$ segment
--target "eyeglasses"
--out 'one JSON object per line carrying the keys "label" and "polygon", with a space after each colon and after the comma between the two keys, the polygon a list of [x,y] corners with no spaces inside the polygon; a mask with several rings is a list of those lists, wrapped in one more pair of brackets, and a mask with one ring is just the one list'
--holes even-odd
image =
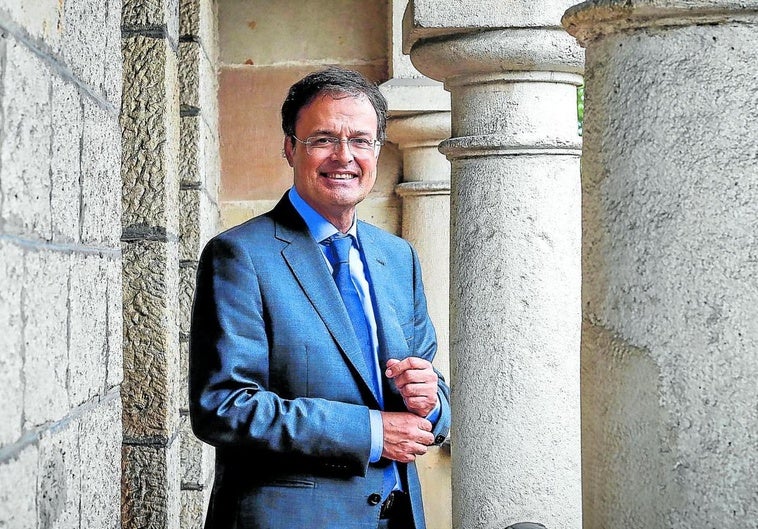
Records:
{"label": "eyeglasses", "polygon": [[332,153],[337,152],[342,143],[346,143],[351,154],[356,157],[365,157],[372,154],[376,156],[382,143],[377,140],[360,137],[347,138],[343,139],[334,136],[320,135],[309,136],[305,140],[301,140],[295,136],[291,135],[296,141],[305,145],[307,154],[311,155],[315,153]]}

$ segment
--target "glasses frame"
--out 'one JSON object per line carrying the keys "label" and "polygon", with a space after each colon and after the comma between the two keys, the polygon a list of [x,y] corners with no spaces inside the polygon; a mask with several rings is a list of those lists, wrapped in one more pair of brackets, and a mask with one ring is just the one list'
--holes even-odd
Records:
{"label": "glasses frame", "polygon": [[[300,139],[293,134],[289,135],[298,142],[305,145],[307,155],[313,155],[313,151],[320,152],[322,151],[331,154],[337,153],[342,143],[346,144],[350,153],[355,157],[362,157],[372,151],[375,158],[377,156],[382,145],[381,141],[375,139],[369,140],[361,137],[351,138],[340,138],[326,134],[319,134],[310,136],[303,140]],[[351,140],[359,139],[368,141],[372,144],[372,148],[368,149],[360,149],[351,144]],[[330,138],[336,141],[323,146],[317,146],[313,145],[313,138]],[[329,149],[331,146],[331,152]]]}

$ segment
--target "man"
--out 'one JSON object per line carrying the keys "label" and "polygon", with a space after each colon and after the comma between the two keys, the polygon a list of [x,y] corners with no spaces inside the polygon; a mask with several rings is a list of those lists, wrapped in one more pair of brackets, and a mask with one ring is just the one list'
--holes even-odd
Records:
{"label": "man", "polygon": [[429,445],[443,443],[450,423],[449,389],[430,363],[436,351],[435,334],[427,312],[417,255],[407,242],[356,219],[355,209],[375,184],[379,148],[386,132],[386,102],[376,87],[355,72],[332,68],[308,76],[292,86],[282,108],[284,154],[293,171],[294,185],[272,211],[217,236],[205,248],[199,265],[190,340],[190,412],[195,435],[216,447],[216,477],[206,521],[206,529],[425,528],[420,489],[414,461]]}

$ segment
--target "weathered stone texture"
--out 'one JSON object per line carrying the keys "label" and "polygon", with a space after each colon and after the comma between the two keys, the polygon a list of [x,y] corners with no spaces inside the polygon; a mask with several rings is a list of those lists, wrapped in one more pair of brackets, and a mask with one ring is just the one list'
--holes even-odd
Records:
{"label": "weathered stone texture", "polygon": [[179,299],[178,295],[179,277],[178,244],[174,242],[143,241],[123,244],[124,274],[123,288],[124,304],[124,372],[128,374],[123,383],[124,415],[125,437],[152,437],[169,438],[178,425],[179,359],[177,314]]}
{"label": "weathered stone texture", "polygon": [[0,529],[24,529],[37,527],[36,512],[36,493],[38,450],[34,444],[26,447],[13,457],[0,462]]}
{"label": "weathered stone texture", "polygon": [[12,443],[18,439],[21,433],[23,406],[23,387],[22,378],[23,360],[22,337],[22,287],[24,279],[24,254],[22,249],[8,242],[0,240],[0,330],[0,352],[0,403],[0,426],[0,446]]}
{"label": "weathered stone texture", "polygon": [[119,479],[121,471],[121,401],[117,394],[82,416],[79,433],[80,457],[82,468],[81,515],[81,527],[114,529],[121,528],[119,513],[121,493]]}
{"label": "weathered stone texture", "polygon": [[123,185],[123,205],[122,226],[136,230],[160,227],[175,235],[178,231],[178,176],[179,112],[176,55],[165,40],[139,36],[124,38],[124,88],[121,121],[123,133],[122,171]]}
{"label": "weathered stone texture", "polygon": [[189,415],[183,415],[181,421],[181,428],[180,432],[181,448],[182,480],[183,486],[193,488],[202,488],[209,485],[213,476],[214,466],[214,452],[213,447],[202,442],[192,433]]}
{"label": "weathered stone texture", "polygon": [[186,265],[179,268],[179,329],[181,333],[188,334],[190,330],[190,326],[192,303],[194,294],[195,284],[196,267],[192,265]]}
{"label": "weathered stone texture", "polygon": [[180,196],[182,210],[181,215],[181,236],[180,259],[184,261],[197,261],[205,243],[216,233],[218,224],[218,205],[210,199],[206,191],[199,189],[183,189]]}
{"label": "weathered stone texture", "polygon": [[166,447],[138,446],[124,445],[122,457],[122,513],[124,529],[162,529],[170,527],[179,527],[180,508],[181,510],[178,442]]}
{"label": "weathered stone texture", "polygon": [[85,468],[93,462],[81,460],[80,449],[80,419],[76,419],[60,427],[43,433],[39,442],[39,455],[37,493],[37,509],[40,528],[70,528],[81,527],[80,512],[82,486],[91,486],[93,484],[81,481]]}
{"label": "weathered stone texture", "polygon": [[218,57],[217,28],[216,5],[216,1],[212,0],[180,0],[180,35],[183,37],[192,37],[199,40],[212,62],[216,64]]}
{"label": "weathered stone texture", "polygon": [[119,255],[119,259],[108,260],[104,262],[107,286],[107,355],[107,388],[109,389],[122,383],[123,377],[123,299],[122,276],[122,261]]}
{"label": "weathered stone texture", "polygon": [[2,210],[0,214],[6,233],[25,234],[49,240],[51,236],[51,219],[50,196],[51,191],[50,168],[51,125],[49,115],[51,111],[50,98],[50,74],[46,65],[34,54],[14,40],[9,40],[6,46],[6,57],[2,91],[2,151],[0,155],[0,165],[3,177],[0,181],[0,192],[2,196]]}
{"label": "weathered stone texture", "polygon": [[175,44],[178,43],[179,23],[179,0],[123,0],[122,17],[122,24],[127,27],[142,30],[148,30],[152,28],[162,28],[166,31],[169,41]]}
{"label": "weathered stone texture", "polygon": [[182,117],[181,122],[180,152],[179,169],[180,181],[182,185],[195,185],[202,184],[203,180],[203,160],[205,148],[201,138],[202,118],[198,115]]}
{"label": "weathered stone texture", "polygon": [[67,347],[68,327],[68,286],[71,264],[71,256],[62,252],[44,251],[31,251],[26,253],[26,269],[22,299],[26,319],[24,329],[24,377],[25,427],[29,428],[64,416],[69,408],[69,398],[67,390],[68,351]]}
{"label": "weathered stone texture", "polygon": [[101,244],[117,248],[120,237],[121,196],[120,194],[121,176],[119,169],[121,156],[121,132],[116,114],[104,110],[86,98],[84,104],[84,124],[82,146],[82,213],[82,242],[90,244]]}
{"label": "weathered stone texture", "polygon": [[203,109],[212,109],[216,107],[217,79],[215,68],[198,42],[181,42],[179,52],[179,76],[181,85],[181,95],[180,102],[183,107]]}
{"label": "weathered stone texture", "polygon": [[64,14],[63,26],[65,34],[62,44],[62,50],[63,59],[74,75],[84,83],[98,90],[102,90],[105,76],[105,62],[118,60],[117,47],[109,51],[106,46],[108,42],[108,30],[115,30],[106,26],[108,8],[114,9],[118,6],[110,5],[108,0],[95,2],[91,1],[67,1],[62,3]]}
{"label": "weathered stone texture", "polygon": [[54,77],[52,81],[52,143],[50,172],[52,181],[51,190],[52,237],[55,242],[78,242],[80,237],[80,189],[82,121],[82,103],[78,90],[72,85]]}
{"label": "weathered stone texture", "polygon": [[204,521],[207,504],[207,499],[205,491],[201,490],[182,490],[181,495],[181,527],[184,529],[202,529],[204,525]]}
{"label": "weathered stone texture", "polygon": [[[758,516],[754,474],[758,459],[758,385],[756,305],[758,301],[756,247],[758,188],[755,180],[758,128],[755,15],[750,23],[702,24],[686,2],[625,2],[585,3],[586,10],[568,21],[576,25],[586,21],[598,40],[588,40],[583,170],[583,301],[585,321],[583,332],[583,413],[593,421],[583,438],[585,493],[591,505],[585,513],[585,527],[739,527],[753,525]],[[628,10],[621,20],[609,6]],[[722,10],[724,20],[741,9],[733,2],[734,12]],[[618,32],[617,21],[628,26]]]}
{"label": "weathered stone texture", "polygon": [[76,406],[102,392],[105,386],[108,320],[106,263],[102,257],[95,255],[85,255],[72,257],[70,284],[69,349],[68,368],[69,398],[72,406]]}

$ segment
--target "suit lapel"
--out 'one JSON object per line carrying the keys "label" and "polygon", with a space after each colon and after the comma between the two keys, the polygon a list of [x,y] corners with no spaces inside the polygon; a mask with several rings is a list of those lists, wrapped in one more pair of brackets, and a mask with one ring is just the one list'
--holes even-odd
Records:
{"label": "suit lapel", "polygon": [[285,195],[273,211],[272,216],[276,222],[276,238],[288,243],[282,250],[282,256],[304,292],[326,326],[345,358],[354,368],[364,383],[378,401],[377,396],[373,394],[374,384],[370,382],[370,373],[343,302],[318,246],[311,236],[306,225]]}
{"label": "suit lapel", "polygon": [[398,318],[390,298],[396,279],[393,275],[393,268],[380,242],[374,238],[369,230],[359,228],[359,236],[372,286],[372,294],[374,298],[374,305],[378,339],[379,344],[378,351],[379,370],[383,370],[388,358],[398,358],[399,354],[403,350],[402,345],[398,340],[403,340],[402,334],[388,332],[392,327],[397,328]]}

